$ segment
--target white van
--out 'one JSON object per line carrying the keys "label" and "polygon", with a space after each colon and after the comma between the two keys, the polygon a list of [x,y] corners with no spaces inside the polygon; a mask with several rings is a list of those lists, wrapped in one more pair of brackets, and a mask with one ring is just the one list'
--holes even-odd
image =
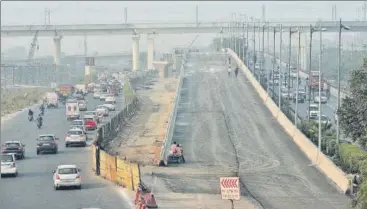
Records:
{"label": "white van", "polygon": [[70,99],[66,101],[66,112],[67,120],[81,119],[80,118],[80,113],[78,101],[74,99]]}

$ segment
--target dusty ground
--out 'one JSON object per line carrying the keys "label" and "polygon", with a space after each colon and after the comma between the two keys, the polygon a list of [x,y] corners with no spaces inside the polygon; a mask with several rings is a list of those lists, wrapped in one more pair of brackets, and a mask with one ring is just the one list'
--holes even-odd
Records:
{"label": "dusty ground", "polygon": [[28,106],[37,103],[44,96],[46,92],[50,91],[52,89],[46,88],[2,88],[1,91],[1,116],[3,116],[19,111]]}
{"label": "dusty ground", "polygon": [[146,165],[158,164],[162,143],[165,137],[169,116],[173,105],[177,83],[177,79],[173,78],[167,79],[159,79],[148,89],[140,88],[143,90],[138,90],[137,92],[140,103],[140,109],[136,115],[131,119],[117,138],[109,144],[109,148],[118,153],[121,158],[126,158],[131,161]]}

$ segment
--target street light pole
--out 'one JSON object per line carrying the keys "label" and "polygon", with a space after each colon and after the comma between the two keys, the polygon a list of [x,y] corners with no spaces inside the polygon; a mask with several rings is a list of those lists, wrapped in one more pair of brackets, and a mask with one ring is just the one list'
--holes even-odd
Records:
{"label": "street light pole", "polygon": [[252,70],[253,68],[253,73],[255,77],[256,80],[256,71],[255,67],[256,59],[256,38],[255,34],[256,32],[255,28],[256,30],[255,25],[255,21],[253,21],[253,33],[254,49],[253,62],[253,66]]}
{"label": "street light pole", "polygon": [[[341,98],[340,97],[340,80],[341,62],[341,37],[342,29],[349,30],[350,30],[350,28],[342,24],[342,21],[340,17],[339,28],[339,39],[338,62],[338,83],[337,106],[337,111],[339,111],[340,106],[340,102]],[[340,120],[338,116],[337,118],[337,129],[336,144],[337,150],[338,152],[340,137]]]}
{"label": "street light pole", "polygon": [[282,76],[282,33],[283,31],[282,24],[280,24],[280,46],[279,50],[280,48],[279,61],[279,78],[278,95],[278,106],[281,110],[282,109],[281,106],[281,92]]}
{"label": "street light pole", "polygon": [[291,75],[290,77],[291,69],[291,50],[292,46],[291,48],[292,42],[292,29],[290,26],[289,33],[289,48],[288,57],[289,55],[288,60],[288,99],[290,99],[290,83],[291,77],[290,79]]}
{"label": "street light pole", "polygon": [[274,95],[275,91],[275,85],[274,83],[275,79],[274,75],[274,71],[276,64],[276,54],[275,56],[276,50],[276,46],[275,48],[276,40],[276,29],[274,26],[273,37],[273,59],[272,64],[273,62],[272,75],[272,92]]}
{"label": "street light pole", "polygon": [[[319,66],[319,112],[318,129],[318,155],[316,156],[320,157],[319,156],[321,152],[322,133],[321,128],[322,127],[321,120],[322,113],[321,98],[321,75],[322,69],[321,71],[322,63],[322,52],[323,54],[322,45],[322,26],[320,22],[319,34],[320,36],[320,42]],[[317,157],[316,162],[318,161],[318,158]]]}
{"label": "street light pole", "polygon": [[[265,35],[264,37],[265,31],[265,25],[263,25],[262,28],[262,54],[261,63],[260,67],[261,67],[260,73],[261,72],[265,69],[263,69],[264,63],[264,41],[265,41],[264,39]],[[267,84],[266,90],[268,91],[268,86]],[[262,80],[264,77],[265,76],[262,76]],[[267,76],[267,73],[266,74]]]}
{"label": "street light pole", "polygon": [[249,29],[248,25],[249,26],[248,22],[246,22],[246,63],[248,68],[250,67],[249,64],[249,59],[248,55],[249,51],[249,39],[248,41],[249,37]]}
{"label": "street light pole", "polygon": [[308,88],[309,92],[308,97],[308,113],[307,117],[309,121],[310,118],[310,113],[311,97],[311,85],[310,81],[312,77],[311,72],[312,68],[311,70],[312,58],[312,37],[314,30],[311,24],[310,27],[310,38],[309,49],[310,47],[309,52],[309,70],[308,74],[309,72],[308,79]]}
{"label": "street light pole", "polygon": [[295,109],[294,120],[294,124],[297,128],[298,110],[298,105],[299,83],[299,79],[300,63],[301,45],[301,33],[299,28],[298,33],[298,44],[297,61],[297,69],[296,92],[296,100]]}

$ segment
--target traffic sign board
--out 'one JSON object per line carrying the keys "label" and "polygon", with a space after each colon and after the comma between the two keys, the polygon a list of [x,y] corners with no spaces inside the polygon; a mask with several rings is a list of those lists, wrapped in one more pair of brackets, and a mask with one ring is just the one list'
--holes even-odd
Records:
{"label": "traffic sign board", "polygon": [[240,196],[239,177],[221,177],[220,180],[221,193],[222,199],[229,200],[240,200]]}

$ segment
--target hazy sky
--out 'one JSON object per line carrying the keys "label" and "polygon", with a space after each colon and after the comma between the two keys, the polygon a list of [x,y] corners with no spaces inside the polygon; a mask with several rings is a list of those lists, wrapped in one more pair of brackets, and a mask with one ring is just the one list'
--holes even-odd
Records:
{"label": "hazy sky", "polygon": [[[1,25],[21,25],[44,24],[45,20],[45,16],[44,12],[45,8],[51,8],[51,24],[116,23],[124,23],[124,8],[128,7],[128,22],[134,23],[139,22],[195,22],[195,6],[199,5],[199,21],[222,21],[229,20],[232,12],[244,13],[248,16],[253,16],[259,18],[262,16],[262,4],[266,5],[266,19],[270,21],[273,20],[295,20],[316,21],[319,17],[323,20],[331,20],[332,14],[332,4],[337,4],[337,16],[347,20],[352,20],[363,19],[363,1],[355,1],[334,2],[328,1],[322,2],[316,1],[312,2],[288,1],[282,2],[278,1],[264,2],[259,1],[253,2],[230,2],[226,1],[206,2],[171,2],[167,1],[163,2],[156,1],[142,2],[130,2],[126,1],[116,2],[69,1],[67,2],[57,1],[49,2],[45,1],[39,2],[31,1],[27,2],[15,1],[1,2]],[[89,52],[96,52],[103,53],[129,51],[131,50],[131,36],[96,36],[94,37],[88,37],[88,48]],[[156,40],[156,46],[162,51],[166,51],[175,46],[187,46],[196,35],[160,35]],[[62,51],[68,54],[83,54],[84,48],[83,37],[64,37],[62,41]],[[1,49],[17,46],[25,46],[29,48],[32,37],[22,38],[2,38]],[[40,56],[53,53],[52,37],[42,37],[39,39],[40,49],[35,56]],[[210,36],[206,35],[201,35],[197,40],[196,45],[206,45],[210,43],[212,38],[219,35],[217,33]],[[146,38],[143,36],[140,42],[140,49],[146,50]]]}

